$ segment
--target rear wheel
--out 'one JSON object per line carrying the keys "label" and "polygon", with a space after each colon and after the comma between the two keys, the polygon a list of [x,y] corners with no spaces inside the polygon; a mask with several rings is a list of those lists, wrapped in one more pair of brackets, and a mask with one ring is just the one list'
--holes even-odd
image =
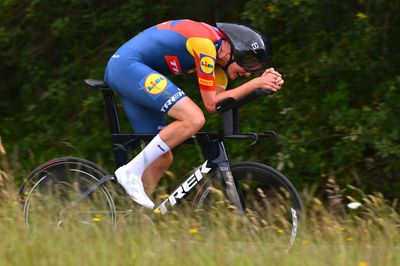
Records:
{"label": "rear wheel", "polygon": [[[250,162],[244,162],[231,165],[232,174],[237,181],[244,200],[246,216],[256,231],[268,235],[267,238],[292,245],[297,233],[298,221],[302,207],[301,201],[297,191],[287,178],[275,169],[262,164]],[[213,182],[213,185],[209,182],[205,183],[197,195],[195,201],[195,206],[206,211],[218,208],[217,205],[220,203],[221,187],[216,186],[218,182]]]}
{"label": "rear wheel", "polygon": [[27,226],[30,230],[46,226],[64,227],[76,225],[114,225],[116,221],[115,210],[115,206],[108,187],[104,184],[98,187],[86,197],[79,201],[83,194],[96,185],[97,182],[108,173],[92,162],[79,158],[60,158],[48,162],[35,169],[28,177],[20,189],[20,195],[23,206],[24,219]]}

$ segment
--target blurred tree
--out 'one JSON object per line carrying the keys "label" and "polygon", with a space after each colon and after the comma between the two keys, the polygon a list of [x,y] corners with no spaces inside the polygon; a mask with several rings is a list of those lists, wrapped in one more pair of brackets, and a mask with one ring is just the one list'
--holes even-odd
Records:
{"label": "blurred tree", "polygon": [[[131,0],[89,1],[67,0],[54,1],[46,0],[25,1],[2,0],[0,7],[0,134],[9,153],[15,154],[25,170],[15,176],[20,179],[37,164],[54,157],[69,155],[81,156],[103,164],[112,171],[113,160],[108,141],[108,128],[105,122],[101,96],[84,87],[82,80],[88,77],[101,79],[108,58],[120,45],[145,28],[168,19],[190,18],[211,23],[218,21],[246,22],[266,32],[271,37],[274,51],[273,66],[284,74],[286,83],[281,93],[263,99],[243,110],[243,131],[272,129],[281,133],[276,141],[269,141],[248,150],[244,144],[231,145],[233,159],[258,159],[279,168],[300,186],[312,183],[323,183],[328,177],[337,176],[339,186],[350,183],[366,189],[382,191],[393,197],[399,197],[400,144],[398,119],[400,88],[399,61],[400,26],[399,0],[364,0],[352,1],[304,0],[200,1],[166,0],[158,1]],[[178,149],[174,171],[181,174],[189,159],[190,163],[200,161],[197,149]],[[174,81],[199,102],[199,94],[193,76],[174,77]],[[220,118],[213,114],[207,121],[207,128],[220,128]],[[125,130],[131,130],[123,119]]]}
{"label": "blurred tree", "polygon": [[[275,157],[279,166],[290,176],[301,176],[302,181],[319,182],[332,174],[340,176],[341,184],[352,183],[370,190],[375,189],[387,192],[393,196],[399,197],[400,184],[398,175],[400,150],[399,125],[396,121],[396,110],[400,110],[399,105],[399,55],[398,50],[400,17],[397,11],[400,6],[400,1],[282,1],[278,0],[266,1],[259,0],[247,2],[245,17],[253,25],[261,28],[271,36],[275,53],[274,65],[285,74],[286,80],[285,89],[277,100],[279,115],[267,120],[273,120],[283,136],[279,140],[281,156]],[[266,104],[264,109],[259,112],[267,112],[269,108]]]}

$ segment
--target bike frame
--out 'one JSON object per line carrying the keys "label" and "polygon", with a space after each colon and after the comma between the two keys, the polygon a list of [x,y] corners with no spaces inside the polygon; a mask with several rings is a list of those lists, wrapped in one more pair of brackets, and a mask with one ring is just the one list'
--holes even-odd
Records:
{"label": "bike frame", "polygon": [[[239,129],[239,114],[238,109],[242,106],[264,94],[270,94],[270,91],[258,90],[238,100],[231,98],[225,100],[217,105],[217,110],[223,113],[224,133],[199,132],[183,143],[188,144],[198,144],[202,151],[205,161],[195,172],[188,177],[171,193],[172,194],[155,209],[162,214],[164,214],[186,197],[199,182],[203,178],[203,174],[212,173],[216,171],[220,173],[222,184],[226,190],[229,201],[234,205],[241,214],[244,214],[245,204],[236,180],[232,174],[228,157],[223,140],[224,138],[241,139],[254,139],[256,143],[259,137],[273,137],[277,134],[273,132],[240,134]],[[107,113],[108,121],[111,133],[111,139],[116,165],[117,168],[128,163],[130,153],[139,147],[143,141],[149,141],[154,138],[157,134],[122,134],[118,114],[113,91],[103,81],[93,80],[84,80],[88,85],[102,92]],[[97,184],[82,195],[78,202],[89,195],[98,187],[110,179],[115,180],[115,176],[109,176],[101,179]]]}
{"label": "bike frame", "polygon": [[[215,133],[204,132],[200,132],[183,143],[188,144],[198,144],[202,151],[205,161],[202,165],[195,170],[193,174],[188,177],[170,194],[168,198],[155,209],[164,214],[188,195],[193,189],[203,178],[203,174],[210,174],[216,171],[219,171],[222,183],[227,192],[228,199],[242,215],[245,208],[244,201],[240,192],[237,188],[237,184],[231,172],[228,155],[223,140],[223,136]],[[112,143],[117,167],[124,165],[128,162],[128,155],[134,150],[140,146],[142,141],[150,140],[156,135],[152,134],[112,134]]]}

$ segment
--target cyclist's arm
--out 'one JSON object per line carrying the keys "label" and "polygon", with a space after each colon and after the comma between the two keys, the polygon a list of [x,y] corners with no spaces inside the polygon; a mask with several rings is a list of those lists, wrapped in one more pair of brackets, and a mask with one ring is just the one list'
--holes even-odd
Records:
{"label": "cyclist's arm", "polygon": [[203,102],[206,108],[209,112],[215,112],[216,110],[215,108],[216,104],[224,99],[231,97],[235,99],[237,99],[252,92],[253,91],[258,88],[254,79],[247,82],[245,83],[236,88],[228,90],[222,89],[224,88],[219,87],[214,91],[207,91],[201,90],[201,94]]}
{"label": "cyclist's arm", "polygon": [[[224,93],[228,82],[227,74],[225,72],[220,66],[215,64],[217,54],[213,43],[209,39],[203,38],[189,38],[187,41],[187,50],[193,55],[195,62],[198,81],[204,105],[209,112],[215,112],[215,105],[219,100],[219,96],[217,99],[217,95]],[[225,98],[232,97],[230,92]]]}
{"label": "cyclist's arm", "polygon": [[274,91],[278,90],[282,84],[275,84],[276,78],[275,74],[271,73],[265,73],[261,76],[253,79],[235,88],[226,91],[221,89],[212,91],[201,91],[203,102],[206,108],[210,112],[216,112],[215,106],[217,103],[227,98],[231,97],[235,99],[238,99],[248,94],[257,89],[266,89]]}
{"label": "cyclist's arm", "polygon": [[[220,67],[215,65],[216,58],[217,54],[213,43],[209,39],[203,38],[198,38],[194,37],[187,40],[187,50],[194,56],[199,84],[204,105],[209,112],[216,112],[215,105],[222,100],[230,97],[237,99],[257,89],[268,89],[277,90],[273,73],[265,73],[261,76],[253,79],[236,88],[225,91],[224,89],[227,84],[227,78],[225,73]],[[225,77],[224,81],[221,80]]]}

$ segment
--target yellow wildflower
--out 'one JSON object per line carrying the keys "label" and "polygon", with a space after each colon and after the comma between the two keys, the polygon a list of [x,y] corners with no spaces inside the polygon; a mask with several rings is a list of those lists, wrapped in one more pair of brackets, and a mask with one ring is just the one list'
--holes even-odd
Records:
{"label": "yellow wildflower", "polygon": [[166,199],[170,196],[167,194],[163,194],[158,197],[163,200],[164,199]]}
{"label": "yellow wildflower", "polygon": [[361,12],[357,12],[356,17],[361,20],[363,20],[367,19],[367,15],[365,13]]}
{"label": "yellow wildflower", "polygon": [[368,266],[368,263],[366,262],[359,262],[358,266]]}
{"label": "yellow wildflower", "polygon": [[190,233],[192,234],[196,234],[200,231],[196,228],[192,228],[191,230],[190,228]]}
{"label": "yellow wildflower", "polygon": [[97,214],[91,219],[95,222],[97,222],[101,221],[101,215]]}

